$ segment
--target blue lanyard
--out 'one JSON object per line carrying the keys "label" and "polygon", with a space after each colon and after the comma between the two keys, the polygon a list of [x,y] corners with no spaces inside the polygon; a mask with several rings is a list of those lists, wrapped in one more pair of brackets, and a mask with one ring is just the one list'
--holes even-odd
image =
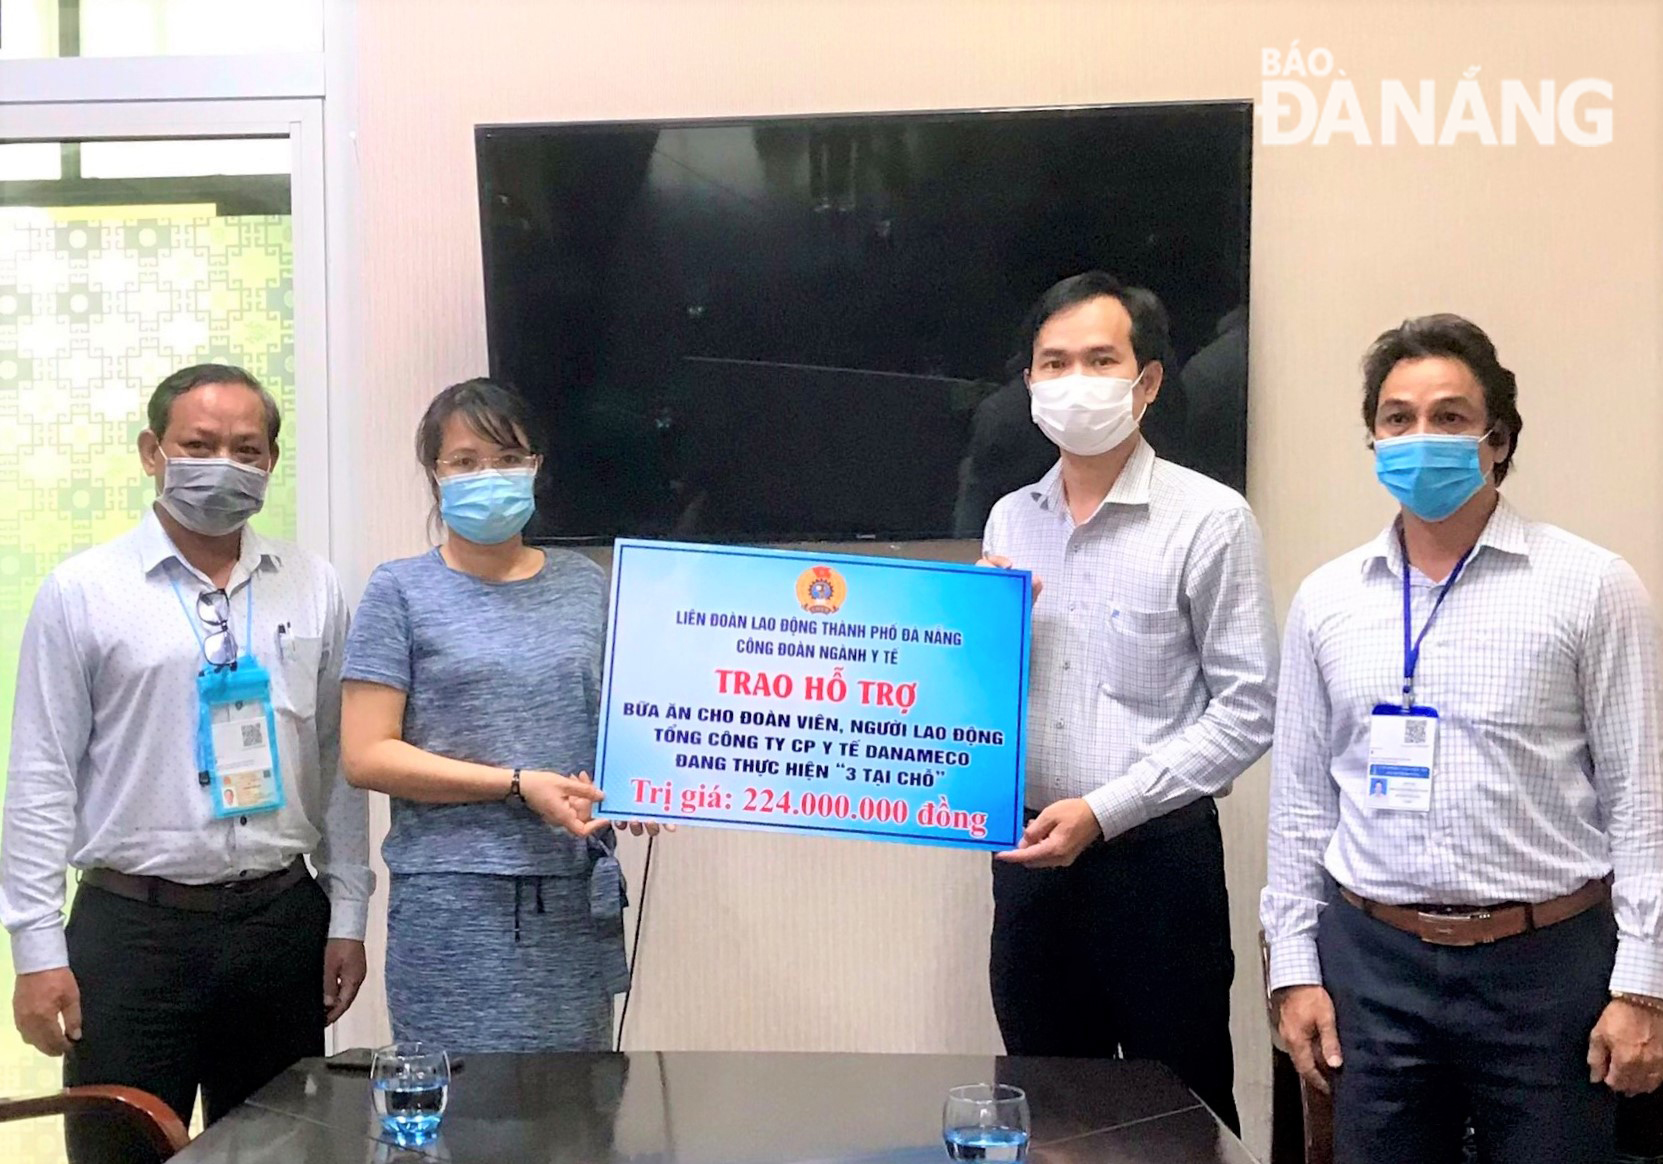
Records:
{"label": "blue lanyard", "polygon": [[1424,639],[1438,611],[1458,580],[1477,546],[1470,548],[1455,565],[1418,636],[1412,636],[1412,608],[1410,572],[1411,568],[1403,533],[1400,526],[1397,532],[1401,556],[1403,603],[1404,657],[1402,704],[1405,710],[1413,708],[1413,680]]}
{"label": "blue lanyard", "polygon": [[[170,573],[169,580],[184,616],[198,642],[200,651],[206,654],[205,639],[198,625],[198,621],[191,613],[184,600],[176,579]],[[245,637],[239,651],[239,658],[249,651],[252,640],[252,577],[245,583],[246,600]]]}

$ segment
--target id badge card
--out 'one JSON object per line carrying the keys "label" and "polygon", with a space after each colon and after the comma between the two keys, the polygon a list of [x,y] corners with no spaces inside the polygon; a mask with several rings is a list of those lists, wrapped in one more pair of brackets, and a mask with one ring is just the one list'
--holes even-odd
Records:
{"label": "id badge card", "polygon": [[1408,708],[1392,704],[1380,704],[1375,707],[1371,718],[1365,806],[1371,811],[1389,810],[1425,813],[1430,810],[1439,718],[1435,709],[1419,706]]}
{"label": "id badge card", "polygon": [[208,671],[198,675],[199,714],[197,751],[199,771],[206,776],[216,819],[273,811],[283,806],[285,799],[275,734],[275,717],[271,700],[269,672],[250,656],[243,656],[234,667]]}

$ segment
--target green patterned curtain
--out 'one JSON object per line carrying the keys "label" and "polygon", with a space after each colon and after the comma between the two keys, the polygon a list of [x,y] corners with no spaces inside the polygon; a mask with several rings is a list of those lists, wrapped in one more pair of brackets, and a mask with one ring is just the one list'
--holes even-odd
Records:
{"label": "green patterned curtain", "polygon": [[[295,533],[294,447],[293,410],[292,248],[289,216],[217,216],[212,205],[0,209],[0,755],[9,754],[10,716],[22,627],[40,580],[62,558],[131,529],[153,495],[153,484],[142,475],[135,446],[149,394],[163,377],[188,363],[221,362],[246,367],[272,391],[284,409],[284,452],[257,525],[263,533],[291,539]],[[60,1066],[24,1045],[7,1020],[0,1025],[0,1094],[25,1094],[56,1088]],[[0,1160],[56,1161],[63,1157],[59,1129],[37,1122],[0,1126]],[[0,948],[0,983],[12,983],[9,944]]]}

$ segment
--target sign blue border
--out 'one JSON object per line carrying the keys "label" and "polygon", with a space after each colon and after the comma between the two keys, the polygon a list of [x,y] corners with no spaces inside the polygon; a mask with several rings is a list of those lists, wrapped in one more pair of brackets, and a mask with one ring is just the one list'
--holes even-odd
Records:
{"label": "sign blue border", "polygon": [[[972,564],[621,538],[614,543],[607,648],[601,703],[595,779],[602,791],[612,790],[615,798],[600,805],[598,815],[612,819],[668,822],[778,832],[798,832],[876,840],[888,840],[982,850],[1014,849],[1023,830],[1028,680],[1031,639],[1032,582],[1027,571],[990,569]],[[871,820],[786,815],[738,820],[729,817],[652,810],[623,805],[618,793],[626,780],[665,781],[681,773],[679,769],[615,771],[623,745],[617,744],[629,720],[622,713],[626,692],[619,692],[620,647],[626,620],[672,615],[659,604],[646,614],[631,607],[643,599],[628,592],[655,583],[639,581],[662,577],[667,570],[683,569],[702,558],[740,559],[797,562],[807,570],[817,566],[865,571],[873,569],[898,575],[928,573],[974,576],[976,587],[1010,592],[1019,602],[1014,611],[1019,660],[1009,671],[1009,697],[1016,710],[1011,730],[999,746],[1002,756],[976,757],[972,766],[957,770],[964,773],[978,767],[977,779],[986,778],[987,767],[997,761],[1010,765],[998,777],[1010,781],[1009,818],[1001,821],[1000,833],[979,838],[915,827],[916,811],[909,813],[907,826]],[[965,658],[951,663],[951,667],[974,668],[986,665],[985,653],[968,644]],[[850,794],[894,796],[896,789],[838,782]],[[735,655],[731,642],[724,638],[720,646],[712,639],[711,664],[731,661]],[[752,782],[790,781],[790,790],[817,793],[818,788],[802,788],[797,778],[758,776]],[[685,704],[707,705],[711,692],[687,692]],[[830,706],[824,712],[846,718],[855,708]],[[869,618],[863,613],[862,622],[896,623],[894,618]],[[779,663],[774,658],[756,660],[772,668]],[[950,665],[938,658],[935,667]],[[896,643],[897,650],[912,645]],[[862,604],[871,609],[871,598]]]}

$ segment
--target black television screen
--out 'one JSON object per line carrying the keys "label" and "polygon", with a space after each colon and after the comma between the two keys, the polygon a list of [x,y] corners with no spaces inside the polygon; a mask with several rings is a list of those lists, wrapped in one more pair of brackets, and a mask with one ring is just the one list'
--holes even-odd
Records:
{"label": "black television screen", "polygon": [[1166,383],[1143,428],[1159,452],[1239,488],[1244,487],[1251,105],[1203,104],[650,123],[484,126],[476,130],[491,371],[530,399],[546,453],[531,538],[584,543],[632,535],[746,542],[977,537],[995,499],[1043,475],[1057,455],[1029,418],[1017,332],[1033,299],[1059,277],[1098,267],[1158,292],[1173,318]]}

